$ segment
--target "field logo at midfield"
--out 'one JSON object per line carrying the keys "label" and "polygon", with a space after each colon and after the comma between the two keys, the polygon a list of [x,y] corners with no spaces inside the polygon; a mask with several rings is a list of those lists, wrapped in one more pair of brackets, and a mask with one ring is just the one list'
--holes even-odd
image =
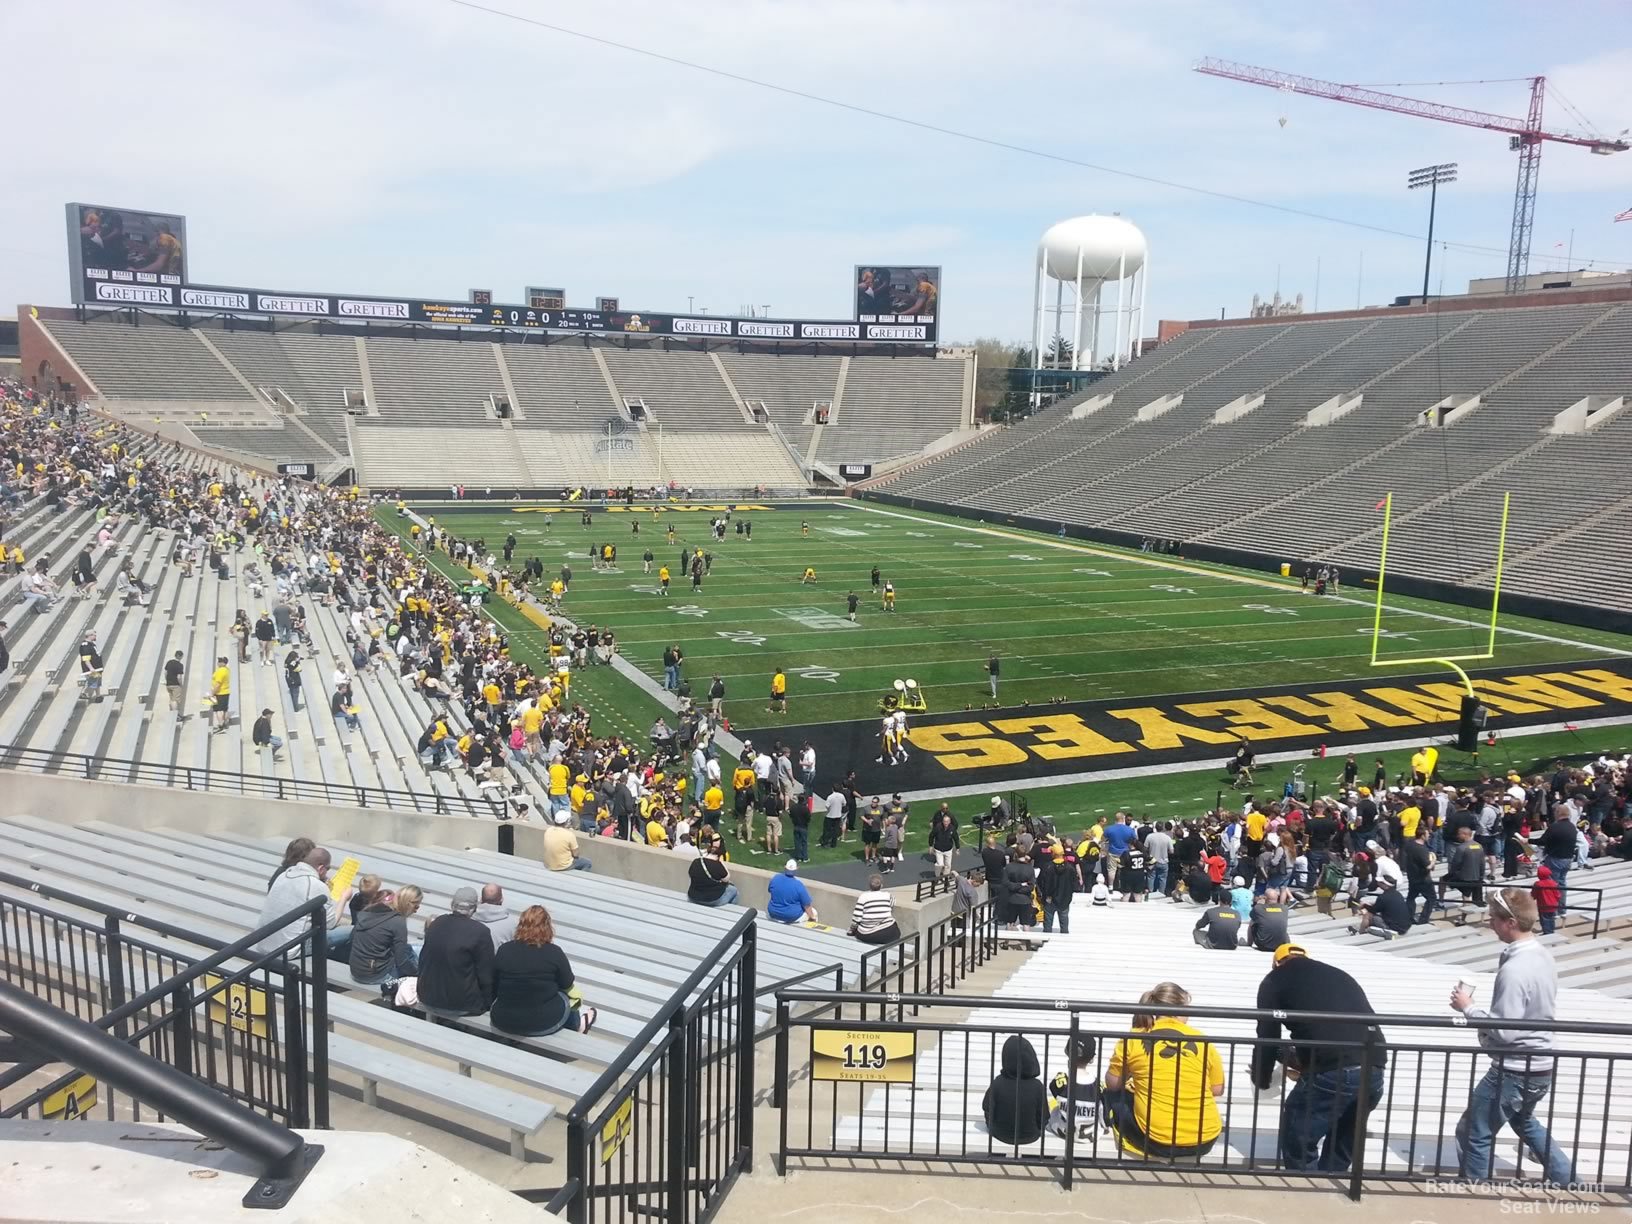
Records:
{"label": "field logo at midfield", "polygon": [[859,627],[842,615],[814,607],[803,607],[786,609],[771,609],[775,614],[790,620],[807,628],[818,630],[849,629]]}

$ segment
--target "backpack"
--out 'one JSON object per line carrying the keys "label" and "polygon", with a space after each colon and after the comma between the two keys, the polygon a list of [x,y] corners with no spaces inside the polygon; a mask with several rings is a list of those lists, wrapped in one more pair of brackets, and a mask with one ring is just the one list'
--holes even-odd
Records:
{"label": "backpack", "polygon": [[1318,883],[1318,890],[1335,894],[1341,887],[1345,877],[1344,870],[1341,864],[1335,861],[1328,861],[1323,870]]}

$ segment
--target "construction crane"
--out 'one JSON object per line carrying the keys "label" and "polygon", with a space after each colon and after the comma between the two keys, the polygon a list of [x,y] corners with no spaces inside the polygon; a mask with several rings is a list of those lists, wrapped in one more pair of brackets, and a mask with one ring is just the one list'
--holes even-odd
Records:
{"label": "construction crane", "polygon": [[1359,86],[1339,83],[1212,58],[1196,61],[1195,72],[1281,90],[1408,115],[1509,134],[1509,149],[1519,154],[1505,287],[1506,294],[1520,292],[1527,275],[1542,146],[1547,141],[1584,147],[1594,154],[1605,155],[1626,151],[1631,147],[1624,138],[1609,139],[1600,135],[1544,129],[1542,123],[1545,77],[1529,77],[1531,88],[1528,116],[1522,119],[1394,95]]}

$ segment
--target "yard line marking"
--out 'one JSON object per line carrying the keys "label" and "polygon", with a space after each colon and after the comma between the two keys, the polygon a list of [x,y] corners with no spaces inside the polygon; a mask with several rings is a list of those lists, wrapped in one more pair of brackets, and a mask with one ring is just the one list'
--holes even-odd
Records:
{"label": "yard line marking", "polygon": [[[1199,576],[1209,577],[1289,593],[1288,586],[1265,579],[1236,575],[1140,556],[1131,556],[1086,545],[1050,540],[989,527],[939,521],[863,504],[859,508],[866,512],[1012,540],[1021,540],[1041,546]],[[1632,651],[1531,631],[1498,626],[1500,632],[1582,649],[1599,651],[1632,658]],[[1397,614],[1418,616],[1471,628],[1483,629],[1487,626],[1471,620],[1383,604],[1384,609]],[[1362,607],[1373,607],[1372,603],[1338,594],[1321,597]]]}

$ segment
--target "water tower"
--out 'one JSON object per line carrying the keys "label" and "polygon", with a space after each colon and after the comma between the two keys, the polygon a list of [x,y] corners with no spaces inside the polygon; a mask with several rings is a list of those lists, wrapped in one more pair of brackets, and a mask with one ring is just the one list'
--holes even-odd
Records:
{"label": "water tower", "polygon": [[[1036,366],[1045,368],[1045,355],[1052,339],[1068,335],[1065,326],[1067,311],[1071,316],[1071,347],[1070,370],[1090,369],[1108,363],[1114,370],[1131,357],[1142,326],[1148,270],[1148,246],[1144,234],[1134,225],[1118,215],[1091,214],[1062,221],[1048,228],[1039,243],[1035,273],[1034,301]],[[1055,282],[1053,331],[1046,332],[1045,276]],[[1115,306],[1109,306],[1104,292],[1113,283],[1116,289]],[[1068,285],[1075,294],[1070,305],[1063,298]]]}

